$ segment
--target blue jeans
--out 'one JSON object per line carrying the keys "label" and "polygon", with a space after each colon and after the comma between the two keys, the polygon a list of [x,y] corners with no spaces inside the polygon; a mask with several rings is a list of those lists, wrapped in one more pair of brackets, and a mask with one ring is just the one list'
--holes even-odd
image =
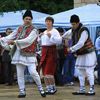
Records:
{"label": "blue jeans", "polygon": [[68,54],[65,59],[63,67],[63,73],[62,71],[63,75],[63,79],[65,84],[68,83],[73,82],[74,75],[75,65],[75,58],[73,54]]}

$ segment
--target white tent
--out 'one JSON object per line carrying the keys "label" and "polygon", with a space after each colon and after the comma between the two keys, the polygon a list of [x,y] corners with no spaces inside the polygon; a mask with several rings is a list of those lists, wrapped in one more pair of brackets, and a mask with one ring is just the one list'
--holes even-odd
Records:
{"label": "white tent", "polygon": [[75,8],[71,10],[59,13],[52,16],[55,20],[55,24],[69,24],[70,22],[69,23],[70,19],[70,16],[74,14],[77,14],[80,18],[81,22],[86,25],[88,24],[89,25],[93,24],[91,25],[96,24],[100,24],[100,12],[99,14],[100,10],[100,6],[99,6],[96,4],[88,4],[88,5],[81,7]]}
{"label": "white tent", "polygon": [[[88,4],[88,5],[76,8],[66,11],[52,15],[51,17],[53,17],[55,21],[55,24],[60,25],[66,26],[70,24],[69,20],[70,22],[70,16],[74,14],[77,14],[80,18],[81,22],[85,24],[100,24],[100,12],[99,14],[100,10],[100,6],[99,6],[96,4]],[[45,18],[42,18],[38,20],[34,20],[37,21],[39,24],[39,22],[44,24]]]}
{"label": "white tent", "polygon": [[[54,25],[54,26],[58,26],[65,27],[70,26],[70,16],[74,14],[76,14],[80,17],[80,21],[89,28],[90,32],[91,32],[91,36],[94,42],[95,38],[96,28],[98,26],[100,26],[100,6],[99,6],[96,4],[88,4],[88,5],[76,8],[66,11],[59,13],[56,14],[51,16],[52,17],[53,17],[55,22]],[[43,18],[39,20],[35,20],[38,22],[36,23],[40,23],[44,24],[45,18]]]}
{"label": "white tent", "polygon": [[[22,17],[25,11],[26,10],[22,10],[20,11],[12,12],[8,12],[4,13],[1,15],[0,16],[0,31],[4,31],[6,28],[10,27],[14,29],[15,28],[22,24],[23,24],[23,22]],[[33,24],[36,19],[37,19],[37,20],[44,17],[48,16],[49,15],[44,13],[33,11],[32,10],[33,20]]]}

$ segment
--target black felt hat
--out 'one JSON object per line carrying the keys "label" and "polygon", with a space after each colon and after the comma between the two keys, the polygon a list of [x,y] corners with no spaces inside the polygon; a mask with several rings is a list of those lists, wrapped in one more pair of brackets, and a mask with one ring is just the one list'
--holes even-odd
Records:
{"label": "black felt hat", "polygon": [[26,10],[26,11],[23,16],[23,20],[25,17],[31,17],[33,20],[33,17],[31,11],[32,10]]}
{"label": "black felt hat", "polygon": [[80,22],[79,16],[74,14],[74,15],[71,16],[70,21],[71,23],[75,22],[77,22],[75,23]]}

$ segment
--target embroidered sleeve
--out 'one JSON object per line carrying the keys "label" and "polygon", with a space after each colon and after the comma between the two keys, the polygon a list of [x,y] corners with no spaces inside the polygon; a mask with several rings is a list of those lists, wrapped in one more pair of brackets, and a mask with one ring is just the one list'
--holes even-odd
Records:
{"label": "embroidered sleeve", "polygon": [[16,39],[17,29],[15,30],[9,35],[5,37],[0,38],[0,45],[4,48],[8,50],[9,48],[10,50],[10,46],[8,44],[9,41],[12,40]]}
{"label": "embroidered sleeve", "polygon": [[63,39],[69,39],[71,37],[72,33],[72,29],[69,29],[69,30],[65,32],[62,36]]}
{"label": "embroidered sleeve", "polygon": [[14,30],[11,34],[7,36],[0,39],[1,40],[5,42],[9,42],[7,41],[16,39],[17,30]]}

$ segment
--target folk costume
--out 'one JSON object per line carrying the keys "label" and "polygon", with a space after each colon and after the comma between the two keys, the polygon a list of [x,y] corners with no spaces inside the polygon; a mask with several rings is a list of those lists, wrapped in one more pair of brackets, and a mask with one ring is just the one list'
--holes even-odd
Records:
{"label": "folk costume", "polygon": [[78,76],[80,83],[80,90],[77,92],[72,93],[75,95],[82,94],[86,94],[85,91],[85,79],[86,75],[88,79],[89,80],[90,90],[87,94],[88,95],[93,95],[95,94],[94,87],[94,69],[96,65],[97,60],[96,59],[96,55],[94,49],[94,47],[90,38],[90,34],[89,30],[80,23],[78,28],[75,30],[71,30],[73,29],[68,30],[63,36],[63,37],[67,36],[67,37],[71,36],[73,41],[73,46],[69,48],[71,49],[70,50],[71,52],[76,54],[77,56],[75,67],[77,68],[79,72]]}
{"label": "folk costume", "polygon": [[[18,97],[24,97],[26,96],[25,89],[24,71],[27,65],[30,75],[32,75],[32,76],[38,87],[38,91],[39,90],[41,95],[44,97],[45,97],[45,94],[42,87],[40,77],[37,71],[36,72],[36,68],[37,60],[35,54],[35,43],[37,36],[38,38],[38,33],[37,29],[36,29],[31,25],[27,26],[23,25],[21,26],[16,30],[9,35],[10,36],[5,37],[0,40],[1,41],[1,45],[5,47],[6,49],[9,48],[10,48],[9,45],[6,44],[11,40],[15,40],[15,46],[14,44],[11,50],[10,49],[10,53],[12,56],[12,64],[15,64],[17,69],[17,76],[19,88],[20,92]],[[29,16],[32,17],[30,13],[29,15],[30,11],[26,11],[26,12],[23,17]]]}
{"label": "folk costume", "polygon": [[54,94],[56,91],[56,89],[54,81],[55,81],[54,79],[54,75],[56,70],[57,56],[56,44],[60,44],[62,41],[62,40],[58,31],[54,28],[53,28],[48,32],[51,33],[51,37],[48,37],[47,35],[48,31],[47,30],[43,32],[45,33],[41,36],[42,53],[42,54],[40,62],[40,67],[42,68],[43,74],[45,78],[46,89],[47,91],[45,92],[52,94]]}

